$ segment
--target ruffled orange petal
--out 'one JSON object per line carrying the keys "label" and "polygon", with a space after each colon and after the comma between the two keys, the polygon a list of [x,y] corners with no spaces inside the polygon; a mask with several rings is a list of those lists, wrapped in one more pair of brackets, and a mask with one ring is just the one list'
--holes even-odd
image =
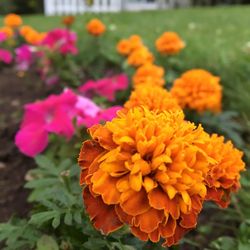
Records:
{"label": "ruffled orange petal", "polygon": [[117,214],[121,222],[122,221],[124,223],[131,225],[133,225],[134,217],[125,213],[118,204],[117,206],[116,204],[115,209]]}
{"label": "ruffled orange petal", "polygon": [[124,212],[125,212],[130,215],[135,216],[141,214],[145,212],[150,208],[146,193],[142,188],[141,191],[137,192],[132,190],[129,190],[121,194],[120,201],[120,205]]}
{"label": "ruffled orange petal", "polygon": [[108,234],[118,229],[123,225],[122,223],[119,219],[115,211],[114,206],[109,206],[104,203],[103,202],[101,198],[102,197],[93,197],[90,192],[88,188],[85,188],[83,192],[83,197],[86,209],[90,217],[90,218],[93,222],[94,227],[99,230],[104,234]]}
{"label": "ruffled orange petal", "polygon": [[148,233],[151,233],[158,228],[159,224],[163,221],[164,215],[163,209],[162,211],[161,211],[151,208],[146,212],[135,217],[135,226],[139,227],[141,231]]}
{"label": "ruffled orange petal", "polygon": [[120,196],[120,192],[118,191],[116,187],[117,179],[112,177],[101,169],[100,169],[94,173],[91,179],[91,181],[93,184],[92,189],[96,194],[100,194],[102,197],[103,201],[107,204],[112,205],[110,204],[115,204],[119,203]]}
{"label": "ruffled orange petal", "polygon": [[153,208],[161,210],[161,209],[165,209],[167,207],[169,200],[166,193],[159,188],[156,188],[148,193],[148,197],[150,206],[154,207]]}
{"label": "ruffled orange petal", "polygon": [[169,247],[173,245],[178,244],[178,241],[182,238],[185,233],[189,231],[190,230],[181,227],[177,225],[176,227],[175,234],[171,237],[167,238],[163,245],[163,246],[167,246]]}
{"label": "ruffled orange petal", "polygon": [[88,129],[89,132],[91,136],[94,140],[98,141],[99,144],[104,148],[108,150],[110,150],[116,147],[116,145],[113,141],[112,138],[112,134],[107,128],[102,126],[101,124],[97,124]]}
{"label": "ruffled orange petal", "polygon": [[167,238],[173,236],[175,232],[176,226],[176,220],[175,220],[170,216],[168,219],[166,224],[165,225],[161,224],[160,227],[160,231],[161,235],[163,238]]}
{"label": "ruffled orange petal", "polygon": [[148,239],[148,234],[141,231],[139,228],[135,227],[131,227],[131,233],[133,234],[138,238],[143,241],[147,241]]}
{"label": "ruffled orange petal", "polygon": [[180,223],[181,226],[185,228],[192,228],[196,227],[197,221],[197,214],[193,213],[189,213],[191,214],[186,214],[184,215],[183,213],[182,217],[181,215],[182,219]]}
{"label": "ruffled orange petal", "polygon": [[149,234],[149,238],[152,242],[157,243],[160,239],[160,233],[158,228]]}

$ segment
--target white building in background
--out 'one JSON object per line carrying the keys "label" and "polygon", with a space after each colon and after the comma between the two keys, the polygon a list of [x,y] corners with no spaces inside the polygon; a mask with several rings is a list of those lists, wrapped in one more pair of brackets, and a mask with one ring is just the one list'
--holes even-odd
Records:
{"label": "white building in background", "polygon": [[147,10],[162,9],[167,8],[171,8],[183,6],[189,6],[191,0],[44,0],[45,15],[57,15],[74,14],[78,14],[86,12],[118,12],[124,10],[132,11]]}

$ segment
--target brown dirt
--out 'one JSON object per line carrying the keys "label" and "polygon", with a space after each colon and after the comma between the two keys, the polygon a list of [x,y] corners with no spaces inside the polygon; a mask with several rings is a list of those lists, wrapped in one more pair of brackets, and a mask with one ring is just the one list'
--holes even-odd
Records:
{"label": "brown dirt", "polygon": [[25,216],[30,209],[31,205],[26,202],[28,190],[25,190],[23,186],[25,182],[25,176],[28,170],[35,167],[34,160],[25,156],[19,152],[14,143],[14,138],[19,126],[22,117],[23,109],[23,105],[30,102],[47,96],[50,91],[44,84],[40,82],[39,77],[34,73],[30,73],[24,76],[18,76],[12,68],[8,68],[0,71],[0,153],[0,222],[7,221],[12,215]]}

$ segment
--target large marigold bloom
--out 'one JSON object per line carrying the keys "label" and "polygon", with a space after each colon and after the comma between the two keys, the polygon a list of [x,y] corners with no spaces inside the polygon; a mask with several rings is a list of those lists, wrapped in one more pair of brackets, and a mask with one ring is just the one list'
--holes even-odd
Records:
{"label": "large marigold bloom", "polygon": [[83,196],[87,212],[95,227],[106,234],[116,230],[124,224],[129,226],[133,234],[142,240],[150,240],[157,243],[161,237],[165,239],[164,245],[171,245],[177,243],[184,233],[195,227],[197,222],[197,217],[202,207],[202,203],[206,195],[206,188],[204,179],[207,174],[209,164],[213,162],[200,147],[209,140],[209,136],[204,132],[201,126],[197,127],[192,123],[185,121],[183,112],[165,112],[159,113],[150,111],[146,108],[139,108],[130,109],[127,113],[119,112],[117,117],[103,125],[96,125],[89,129],[92,140],[84,141],[79,157],[79,164],[81,168],[80,184],[84,186]]}
{"label": "large marigold bloom", "polygon": [[243,153],[237,149],[233,147],[231,141],[224,143],[224,137],[212,134],[210,143],[206,145],[206,148],[204,149],[209,156],[216,160],[216,164],[211,165],[210,169],[206,178],[207,186],[208,186],[206,199],[215,201],[219,206],[224,208],[228,206],[230,202],[230,194],[237,191],[240,186],[239,178],[240,180],[240,172],[245,169],[245,164],[242,160]]}
{"label": "large marigold bloom", "polygon": [[143,85],[147,82],[151,82],[154,85],[163,86],[165,81],[164,78],[164,68],[156,65],[151,64],[150,62],[139,67],[136,71],[133,77],[133,82],[135,86],[139,85]]}
{"label": "large marigold bloom", "polygon": [[157,39],[155,44],[158,51],[162,54],[167,55],[171,55],[179,53],[185,46],[185,45],[184,41],[180,38],[178,34],[174,32],[165,32]]}
{"label": "large marigold bloom", "polygon": [[169,111],[174,111],[181,110],[180,106],[178,104],[177,100],[166,90],[158,86],[154,86],[146,84],[145,86],[143,85],[139,85],[131,94],[129,100],[125,103],[124,108],[125,106],[125,110],[129,110],[129,109],[140,106],[144,106],[150,110],[158,112]]}
{"label": "large marigold bloom", "polygon": [[19,15],[13,14],[9,14],[5,16],[4,20],[4,24],[9,27],[14,28],[16,28],[22,25],[22,19]]}
{"label": "large marigold bloom", "polygon": [[146,46],[142,46],[132,51],[132,53],[128,56],[127,63],[132,66],[137,67],[138,67],[144,64],[149,63],[153,63],[154,59],[154,57],[153,55]]}
{"label": "large marigold bloom", "polygon": [[201,112],[208,110],[214,112],[221,112],[222,91],[222,87],[219,82],[220,78],[213,75],[209,72],[205,70],[199,69],[194,69],[186,72],[179,78],[174,81],[174,84],[171,90],[172,95],[177,98],[181,107],[183,108],[187,108]]}
{"label": "large marigold bloom", "polygon": [[86,27],[88,32],[92,35],[94,36],[98,36],[102,35],[105,31],[106,30],[106,26],[98,19],[92,19],[87,25]]}

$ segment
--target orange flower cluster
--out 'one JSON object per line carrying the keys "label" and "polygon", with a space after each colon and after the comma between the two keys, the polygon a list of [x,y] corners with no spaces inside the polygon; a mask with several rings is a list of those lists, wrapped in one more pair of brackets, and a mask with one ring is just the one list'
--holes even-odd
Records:
{"label": "orange flower cluster", "polygon": [[176,79],[173,86],[171,90],[172,95],[177,98],[179,103],[182,108],[189,108],[193,110],[197,110],[198,112],[202,112],[208,110],[214,112],[221,112],[222,91],[222,87],[219,82],[220,78],[213,75],[207,71],[200,69],[194,69],[186,72],[178,79]]}
{"label": "orange flower cluster", "polygon": [[13,28],[17,28],[22,25],[22,19],[19,15],[13,14],[9,14],[5,16],[4,20],[4,24],[8,27]]}
{"label": "orange flower cluster", "polygon": [[151,84],[147,84],[144,86],[139,85],[132,93],[129,99],[125,104],[124,106],[126,110],[132,109],[132,108],[140,106],[143,106],[147,108],[152,111],[158,112],[169,111],[174,111],[181,110],[180,106],[178,104],[176,99],[166,90],[158,86],[152,86]]}
{"label": "orange flower cluster", "polygon": [[128,39],[123,39],[118,43],[116,48],[119,54],[124,55],[122,56],[127,56],[127,63],[132,66],[137,67],[138,67],[147,63],[151,63],[154,61],[154,57],[152,53],[149,50],[143,43],[141,38],[137,35],[133,35]]}
{"label": "orange flower cluster", "polygon": [[24,38],[26,42],[33,45],[37,45],[38,44],[45,38],[46,34],[47,33],[41,32],[39,32],[35,30],[35,29],[30,26],[26,25],[23,25],[19,30],[20,35]]}
{"label": "orange flower cluster", "polygon": [[244,169],[244,164],[241,159],[242,153],[232,147],[231,143],[224,144],[222,138],[215,136],[210,136],[203,130],[201,126],[197,127],[191,122],[185,121],[182,111],[168,112],[161,112],[151,111],[147,108],[137,107],[131,109],[126,113],[120,112],[117,117],[103,125],[96,125],[89,129],[92,139],[84,142],[79,157],[79,164],[81,168],[80,184],[84,187],[83,196],[86,208],[95,227],[105,234],[115,231],[125,223],[129,226],[133,234],[142,240],[158,242],[162,237],[165,241],[163,246],[170,246],[177,243],[184,234],[196,226],[198,215],[202,208],[203,202],[207,199],[217,200],[223,191],[224,195],[236,190],[239,186],[239,172]]}
{"label": "orange flower cluster", "polygon": [[157,49],[161,54],[166,55],[173,55],[179,53],[185,46],[185,45],[184,41],[180,38],[178,34],[174,32],[165,32],[157,39],[155,44]]}
{"label": "orange flower cluster", "polygon": [[88,23],[86,28],[87,28],[88,33],[94,36],[98,36],[102,35],[105,31],[106,30],[106,26],[98,19],[93,19]]}
{"label": "orange flower cluster", "polygon": [[151,64],[150,62],[139,67],[136,71],[133,77],[133,82],[134,86],[143,85],[145,85],[145,83],[149,83],[155,86],[163,86],[165,81],[164,78],[164,68],[156,65]]}
{"label": "orange flower cluster", "polygon": [[210,144],[206,145],[206,151],[208,155],[216,160],[216,164],[212,165],[206,178],[207,186],[207,194],[206,199],[215,201],[220,207],[224,208],[228,206],[230,202],[230,193],[235,192],[239,189],[240,185],[239,178],[240,180],[240,174],[239,172],[244,170],[245,163],[242,160],[243,153],[233,147],[231,141],[224,143],[224,137],[213,134],[211,138]]}

